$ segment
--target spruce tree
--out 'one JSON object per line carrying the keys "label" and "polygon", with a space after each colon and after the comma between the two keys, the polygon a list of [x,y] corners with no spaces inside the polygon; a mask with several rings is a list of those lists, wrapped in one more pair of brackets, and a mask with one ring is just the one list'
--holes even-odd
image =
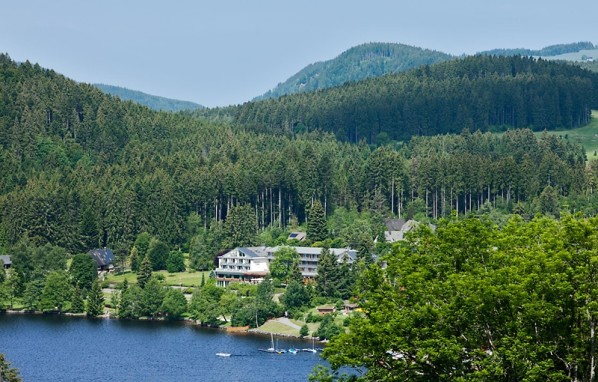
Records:
{"label": "spruce tree", "polygon": [[328,232],[326,223],[325,212],[322,205],[319,200],[315,200],[313,204],[309,211],[307,225],[307,237],[312,243],[321,241],[325,240],[328,236]]}
{"label": "spruce tree", "polygon": [[146,284],[150,279],[152,275],[152,265],[150,260],[148,256],[145,256],[137,273],[137,284],[140,288],[144,288]]}
{"label": "spruce tree", "polygon": [[140,262],[139,259],[139,252],[137,248],[134,245],[131,251],[129,259],[130,263],[130,267],[132,271],[137,272],[139,269]]}
{"label": "spruce tree", "polygon": [[104,308],[104,299],[102,291],[99,283],[97,280],[93,282],[92,287],[89,293],[87,301],[87,307],[86,311],[88,317],[96,317],[103,314]]}
{"label": "spruce tree", "polygon": [[70,311],[73,313],[83,313],[85,310],[85,305],[81,291],[78,285],[76,285],[72,296],[71,303],[71,307]]}
{"label": "spruce tree", "polygon": [[336,256],[331,253],[327,248],[323,248],[318,261],[316,280],[316,289],[319,295],[325,297],[333,297],[335,292],[335,287],[338,282],[337,278],[339,274]]}

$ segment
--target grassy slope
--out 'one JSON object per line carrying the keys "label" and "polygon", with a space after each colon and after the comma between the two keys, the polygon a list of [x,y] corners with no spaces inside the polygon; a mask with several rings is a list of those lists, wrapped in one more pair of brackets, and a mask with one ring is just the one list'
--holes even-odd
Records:
{"label": "grassy slope", "polygon": [[[583,127],[575,129],[567,130],[547,131],[548,134],[565,137],[573,142],[581,144],[585,149],[587,154],[588,160],[598,159],[598,110],[592,110],[592,119],[590,123]],[[544,133],[542,132],[535,132],[534,134],[538,137]],[[597,156],[593,156],[595,151],[597,152]]]}

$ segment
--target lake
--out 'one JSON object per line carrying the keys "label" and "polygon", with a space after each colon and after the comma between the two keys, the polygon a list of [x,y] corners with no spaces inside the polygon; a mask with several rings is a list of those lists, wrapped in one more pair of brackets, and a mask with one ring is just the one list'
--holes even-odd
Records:
{"label": "lake", "polygon": [[[270,337],[250,334],[228,334],[224,331],[201,328],[185,323],[178,323],[77,318],[56,316],[0,314],[0,353],[4,353],[13,366],[19,369],[24,381],[248,381],[306,381],[314,366],[318,364],[328,365],[319,355],[306,352],[279,354],[262,353],[257,349],[270,347]],[[311,347],[311,343],[297,339],[279,338],[279,346],[287,349],[292,346],[299,348]],[[231,353],[231,357],[217,357],[218,352]]]}

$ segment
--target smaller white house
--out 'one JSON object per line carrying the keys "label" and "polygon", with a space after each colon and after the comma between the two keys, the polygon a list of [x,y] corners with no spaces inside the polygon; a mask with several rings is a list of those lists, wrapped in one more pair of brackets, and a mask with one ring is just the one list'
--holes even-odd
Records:
{"label": "smaller white house", "polygon": [[[226,286],[232,282],[260,283],[269,272],[269,264],[273,259],[275,253],[282,247],[263,247],[238,247],[218,257],[219,264],[215,271],[217,285],[222,286]],[[317,274],[317,269],[319,257],[323,248],[311,247],[291,247],[297,251],[301,259],[300,268],[302,275],[306,281],[314,279]],[[357,254],[354,250],[347,248],[332,248],[328,250],[336,256],[339,263],[345,262],[352,263],[356,260]]]}
{"label": "smaller white house", "polygon": [[265,247],[238,247],[218,257],[219,264],[217,269],[215,270],[217,285],[222,286],[226,286],[231,282],[241,282],[260,283],[269,272],[268,259],[268,255],[265,251]]}

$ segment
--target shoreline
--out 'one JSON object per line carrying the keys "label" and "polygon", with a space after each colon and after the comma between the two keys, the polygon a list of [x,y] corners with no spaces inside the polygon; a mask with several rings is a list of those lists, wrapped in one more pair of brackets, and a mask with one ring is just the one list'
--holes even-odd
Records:
{"label": "shoreline", "polygon": [[[85,313],[55,312],[48,312],[32,311],[16,309],[1,309],[0,314],[13,315],[50,316],[60,316],[72,318],[115,320],[132,322],[136,321],[147,322],[158,322],[181,323],[190,325],[201,328],[221,331],[227,334],[238,335],[244,335],[251,334],[261,336],[272,335],[284,338],[294,338],[300,340],[312,340],[314,337],[309,336],[303,337],[285,333],[280,333],[267,331],[256,328],[234,327],[215,327],[203,326],[195,320],[189,318],[185,318],[180,320],[167,320],[163,318],[155,318],[157,319],[145,318],[135,319],[119,318],[109,313],[92,317],[87,317]],[[326,343],[320,341],[317,342]]]}

